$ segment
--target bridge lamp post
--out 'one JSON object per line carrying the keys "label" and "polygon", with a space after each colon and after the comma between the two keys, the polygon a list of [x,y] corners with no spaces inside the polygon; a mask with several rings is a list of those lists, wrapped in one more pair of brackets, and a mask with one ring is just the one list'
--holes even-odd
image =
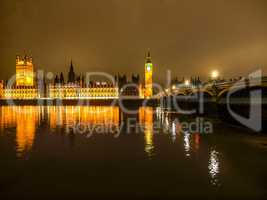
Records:
{"label": "bridge lamp post", "polygon": [[169,93],[169,89],[165,89],[165,93],[168,94]]}
{"label": "bridge lamp post", "polygon": [[218,91],[216,84],[216,80],[217,80],[219,76],[219,72],[217,70],[213,70],[215,71],[212,71],[211,75],[212,81],[212,88],[215,94],[217,95]]}
{"label": "bridge lamp post", "polygon": [[211,72],[211,76],[212,80],[214,80],[218,79],[219,75],[219,72],[216,70],[215,70]]}
{"label": "bridge lamp post", "polygon": [[184,85],[188,87],[190,85],[190,81],[189,80],[185,80],[184,84],[186,84]]}

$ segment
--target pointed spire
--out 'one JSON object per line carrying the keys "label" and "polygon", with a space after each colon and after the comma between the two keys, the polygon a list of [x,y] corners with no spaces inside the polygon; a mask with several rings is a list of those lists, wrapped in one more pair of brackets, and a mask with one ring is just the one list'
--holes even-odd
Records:
{"label": "pointed spire", "polygon": [[57,74],[54,80],[54,84],[58,84],[59,83],[59,79]]}
{"label": "pointed spire", "polygon": [[75,81],[75,74],[72,60],[71,58],[70,72],[69,70],[68,77],[68,83],[74,83]]}
{"label": "pointed spire", "polygon": [[146,63],[151,63],[151,61],[152,63],[150,50],[149,47],[147,52],[146,59]]}
{"label": "pointed spire", "polygon": [[74,71],[73,66],[72,58],[71,60],[70,71]]}
{"label": "pointed spire", "polygon": [[151,57],[150,53],[150,49],[148,47],[148,50],[147,57]]}
{"label": "pointed spire", "polygon": [[63,84],[65,83],[64,78],[64,76],[62,72],[61,71],[60,78],[60,83]]}

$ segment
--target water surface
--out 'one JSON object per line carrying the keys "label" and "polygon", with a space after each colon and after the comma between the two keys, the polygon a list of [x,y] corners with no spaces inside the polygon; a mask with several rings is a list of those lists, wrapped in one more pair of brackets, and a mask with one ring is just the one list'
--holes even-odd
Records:
{"label": "water surface", "polygon": [[[244,129],[230,126],[217,119],[204,119],[213,123],[213,132],[208,134],[197,132],[179,131],[179,124],[183,121],[195,121],[193,117],[174,115],[152,108],[140,108],[136,114],[127,115],[122,113],[118,107],[95,107],[83,106],[79,107],[67,106],[58,107],[52,106],[43,107],[33,106],[1,106],[0,111],[0,194],[4,197],[23,197],[27,198],[36,197],[103,197],[155,197],[174,198],[178,197],[189,198],[199,197],[258,198],[265,198],[267,194],[267,158],[266,137],[262,135],[256,135]],[[126,125],[130,121],[130,126]]]}

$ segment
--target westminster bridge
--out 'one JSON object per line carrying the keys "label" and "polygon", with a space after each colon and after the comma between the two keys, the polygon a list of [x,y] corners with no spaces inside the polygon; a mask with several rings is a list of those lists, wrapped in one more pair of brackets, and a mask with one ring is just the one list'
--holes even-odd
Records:
{"label": "westminster bridge", "polygon": [[226,121],[233,122],[237,121],[233,118],[237,118],[240,116],[245,118],[249,118],[255,109],[260,112],[258,116],[262,119],[262,128],[266,131],[267,117],[267,77],[263,77],[262,79],[243,79],[232,81],[217,82],[215,81],[197,86],[193,86],[189,84],[177,86],[172,85],[161,92],[157,94],[157,98],[162,108],[174,114],[186,113],[185,114],[193,112],[195,114],[212,116],[213,117],[218,117]]}

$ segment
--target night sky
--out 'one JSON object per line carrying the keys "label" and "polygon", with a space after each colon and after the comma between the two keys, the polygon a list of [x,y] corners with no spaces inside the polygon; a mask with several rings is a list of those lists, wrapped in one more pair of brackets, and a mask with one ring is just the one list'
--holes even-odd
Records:
{"label": "night sky", "polygon": [[145,51],[150,47],[154,66],[154,76],[156,81],[164,82],[166,70],[170,69],[172,73],[180,77],[199,76],[206,79],[212,69],[217,69],[226,77],[246,75],[250,72],[261,67],[266,75],[267,69],[267,0],[261,0],[117,0],[1,0],[0,7],[0,25],[1,29],[0,46],[1,69],[0,78],[5,80],[15,73],[15,55],[26,52],[33,56],[36,68],[54,72],[68,71],[70,60],[73,60],[76,72],[97,71],[105,71],[113,74],[118,72],[125,73],[138,72],[143,76]]}

